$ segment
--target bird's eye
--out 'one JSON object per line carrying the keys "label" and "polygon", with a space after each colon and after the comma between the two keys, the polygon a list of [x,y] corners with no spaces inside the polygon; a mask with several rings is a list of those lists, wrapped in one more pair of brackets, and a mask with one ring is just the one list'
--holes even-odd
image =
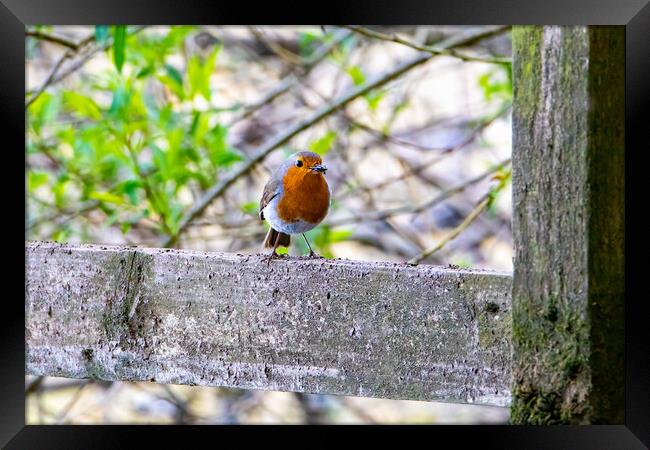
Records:
{"label": "bird's eye", "polygon": [[298,167],[302,167],[303,166],[303,162],[301,160],[297,160],[296,162],[296,166]]}

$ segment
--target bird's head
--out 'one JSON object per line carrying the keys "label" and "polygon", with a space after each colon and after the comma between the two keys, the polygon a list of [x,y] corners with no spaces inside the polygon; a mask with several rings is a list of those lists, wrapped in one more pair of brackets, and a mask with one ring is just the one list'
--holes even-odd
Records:
{"label": "bird's head", "polygon": [[327,166],[323,165],[322,158],[316,153],[308,151],[301,151],[290,156],[289,160],[291,164],[290,168],[294,173],[306,175],[318,175],[325,174],[327,170]]}

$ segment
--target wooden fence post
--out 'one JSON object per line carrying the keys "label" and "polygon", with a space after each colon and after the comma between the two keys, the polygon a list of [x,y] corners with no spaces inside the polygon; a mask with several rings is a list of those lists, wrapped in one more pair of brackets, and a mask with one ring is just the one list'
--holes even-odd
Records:
{"label": "wooden fence post", "polygon": [[513,227],[515,250],[513,282],[513,394],[511,417],[513,423],[545,424],[560,423],[624,423],[624,179],[625,27],[534,27],[513,28],[513,69],[514,91],[513,130]]}

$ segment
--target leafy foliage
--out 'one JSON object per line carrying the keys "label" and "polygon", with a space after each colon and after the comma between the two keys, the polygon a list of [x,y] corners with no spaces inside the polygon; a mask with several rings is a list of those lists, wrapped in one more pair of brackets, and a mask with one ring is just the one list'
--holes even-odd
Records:
{"label": "leafy foliage", "polygon": [[[104,61],[91,71],[82,73],[74,83],[61,83],[40,93],[27,107],[27,149],[29,168],[27,177],[29,229],[38,238],[91,240],[99,228],[117,231],[139,243],[145,237],[155,244],[164,236],[177,234],[183,216],[204,192],[212,187],[239,162],[246,159],[244,152],[232,144],[231,129],[237,122],[223,112],[247,113],[244,101],[217,108],[221,79],[216,75],[221,68],[231,73],[232,52],[222,55],[221,41],[214,41],[190,52],[188,45],[198,26],[175,26],[142,32],[137,28],[121,25],[98,25],[90,29],[89,39],[101,49],[105,49]],[[338,153],[349,144],[351,134],[358,130],[355,139],[375,138],[385,145],[394,143],[391,134],[398,117],[414,104],[408,96],[385,85],[367,92],[356,100],[372,125],[358,125],[365,121],[352,117],[347,127],[333,128],[331,123],[307,139],[306,147],[319,154]],[[335,66],[345,87],[360,87],[376,76],[355,52],[366,44],[357,34],[352,33],[333,46],[323,60]],[[512,101],[512,80],[509,65],[494,65],[477,80],[487,103],[507,105]],[[292,63],[298,77],[304,77],[296,86],[307,85],[309,63],[323,45],[333,42],[335,32],[299,31],[297,56],[304,65]],[[315,251],[327,257],[333,257],[332,245],[350,238],[353,229],[335,228],[322,224],[307,234]],[[259,234],[258,203],[246,195],[231,194],[227,196],[228,207],[249,223],[252,218]],[[500,183],[490,191],[489,211],[493,212],[495,200],[510,178],[509,172],[499,172]],[[27,56],[31,61],[41,56],[34,39],[28,39]],[[292,240],[302,254],[309,249],[299,235]],[[52,27],[40,26],[35,30],[53,34]],[[282,149],[286,156],[298,150],[285,145]],[[357,180],[349,179],[348,184],[355,187]]]}
{"label": "leafy foliage", "polygon": [[[35,167],[30,172],[28,186],[29,194],[39,205],[64,211],[89,201],[97,201],[97,207],[107,214],[107,224],[116,224],[125,232],[141,219],[147,219],[159,232],[172,233],[177,228],[184,205],[181,198],[191,192],[206,189],[231,165],[242,158],[240,151],[228,144],[228,127],[220,121],[218,112],[196,110],[190,102],[197,94],[209,100],[213,90],[211,83],[220,47],[216,46],[205,59],[195,54],[184,69],[176,68],[166,60],[168,56],[179,51],[192,27],[172,27],[171,32],[163,36],[152,34],[140,35],[128,34],[126,26],[96,26],[95,37],[98,42],[106,42],[110,33],[113,37],[111,52],[115,69],[101,74],[81,90],[56,90],[44,93],[28,108],[28,152],[45,156],[58,167],[53,176]],[[158,99],[146,93],[154,87],[161,87],[166,96]],[[192,107],[188,114],[183,111],[188,106]],[[65,238],[61,233],[52,238]]]}
{"label": "leafy foliage", "polygon": [[479,77],[478,82],[479,86],[482,88],[486,101],[496,100],[500,101],[504,104],[512,101],[513,84],[512,81],[512,73],[511,66],[507,65],[494,65],[486,73]]}

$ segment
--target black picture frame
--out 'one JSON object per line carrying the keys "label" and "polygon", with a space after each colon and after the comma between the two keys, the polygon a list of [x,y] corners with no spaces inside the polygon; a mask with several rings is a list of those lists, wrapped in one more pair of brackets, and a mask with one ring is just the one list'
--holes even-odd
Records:
{"label": "black picture frame", "polygon": [[[626,397],[625,425],[560,426],[552,427],[505,426],[483,426],[419,428],[425,432],[433,431],[437,442],[448,436],[455,446],[470,443],[499,448],[647,448],[650,444],[650,368],[647,303],[642,289],[643,249],[636,240],[643,225],[642,208],[633,207],[635,197],[642,198],[645,190],[640,183],[643,166],[639,159],[649,146],[644,130],[648,123],[650,71],[650,4],[645,0],[564,0],[530,1],[496,0],[474,2],[466,0],[378,2],[362,1],[281,4],[277,2],[241,4],[200,0],[191,2],[124,0],[101,1],[97,0],[0,0],[0,23],[2,66],[0,70],[0,110],[2,114],[4,154],[15,158],[5,166],[4,174],[19,178],[4,182],[4,200],[15,201],[15,205],[6,205],[5,222],[11,226],[4,239],[5,268],[24,269],[25,248],[20,240],[12,237],[24,223],[13,214],[25,216],[25,204],[12,188],[26,181],[14,167],[25,161],[19,150],[24,144],[25,26],[39,24],[198,24],[202,23],[233,24],[263,23],[268,24],[312,23],[412,24],[421,23],[458,25],[483,24],[625,25],[626,29]],[[5,286],[0,344],[4,362],[0,380],[0,418],[0,444],[13,449],[52,448],[135,448],[137,434],[152,444],[181,430],[177,427],[55,426],[25,426],[25,405],[24,386],[25,360],[24,309],[19,294],[11,296]],[[24,278],[8,276],[4,279],[23,293]],[[193,441],[213,428],[202,427],[192,431]],[[383,434],[377,427],[367,427],[375,437]],[[325,438],[336,440],[338,435],[327,430]],[[254,435],[239,428],[243,440]],[[219,428],[222,437],[226,429]]]}

